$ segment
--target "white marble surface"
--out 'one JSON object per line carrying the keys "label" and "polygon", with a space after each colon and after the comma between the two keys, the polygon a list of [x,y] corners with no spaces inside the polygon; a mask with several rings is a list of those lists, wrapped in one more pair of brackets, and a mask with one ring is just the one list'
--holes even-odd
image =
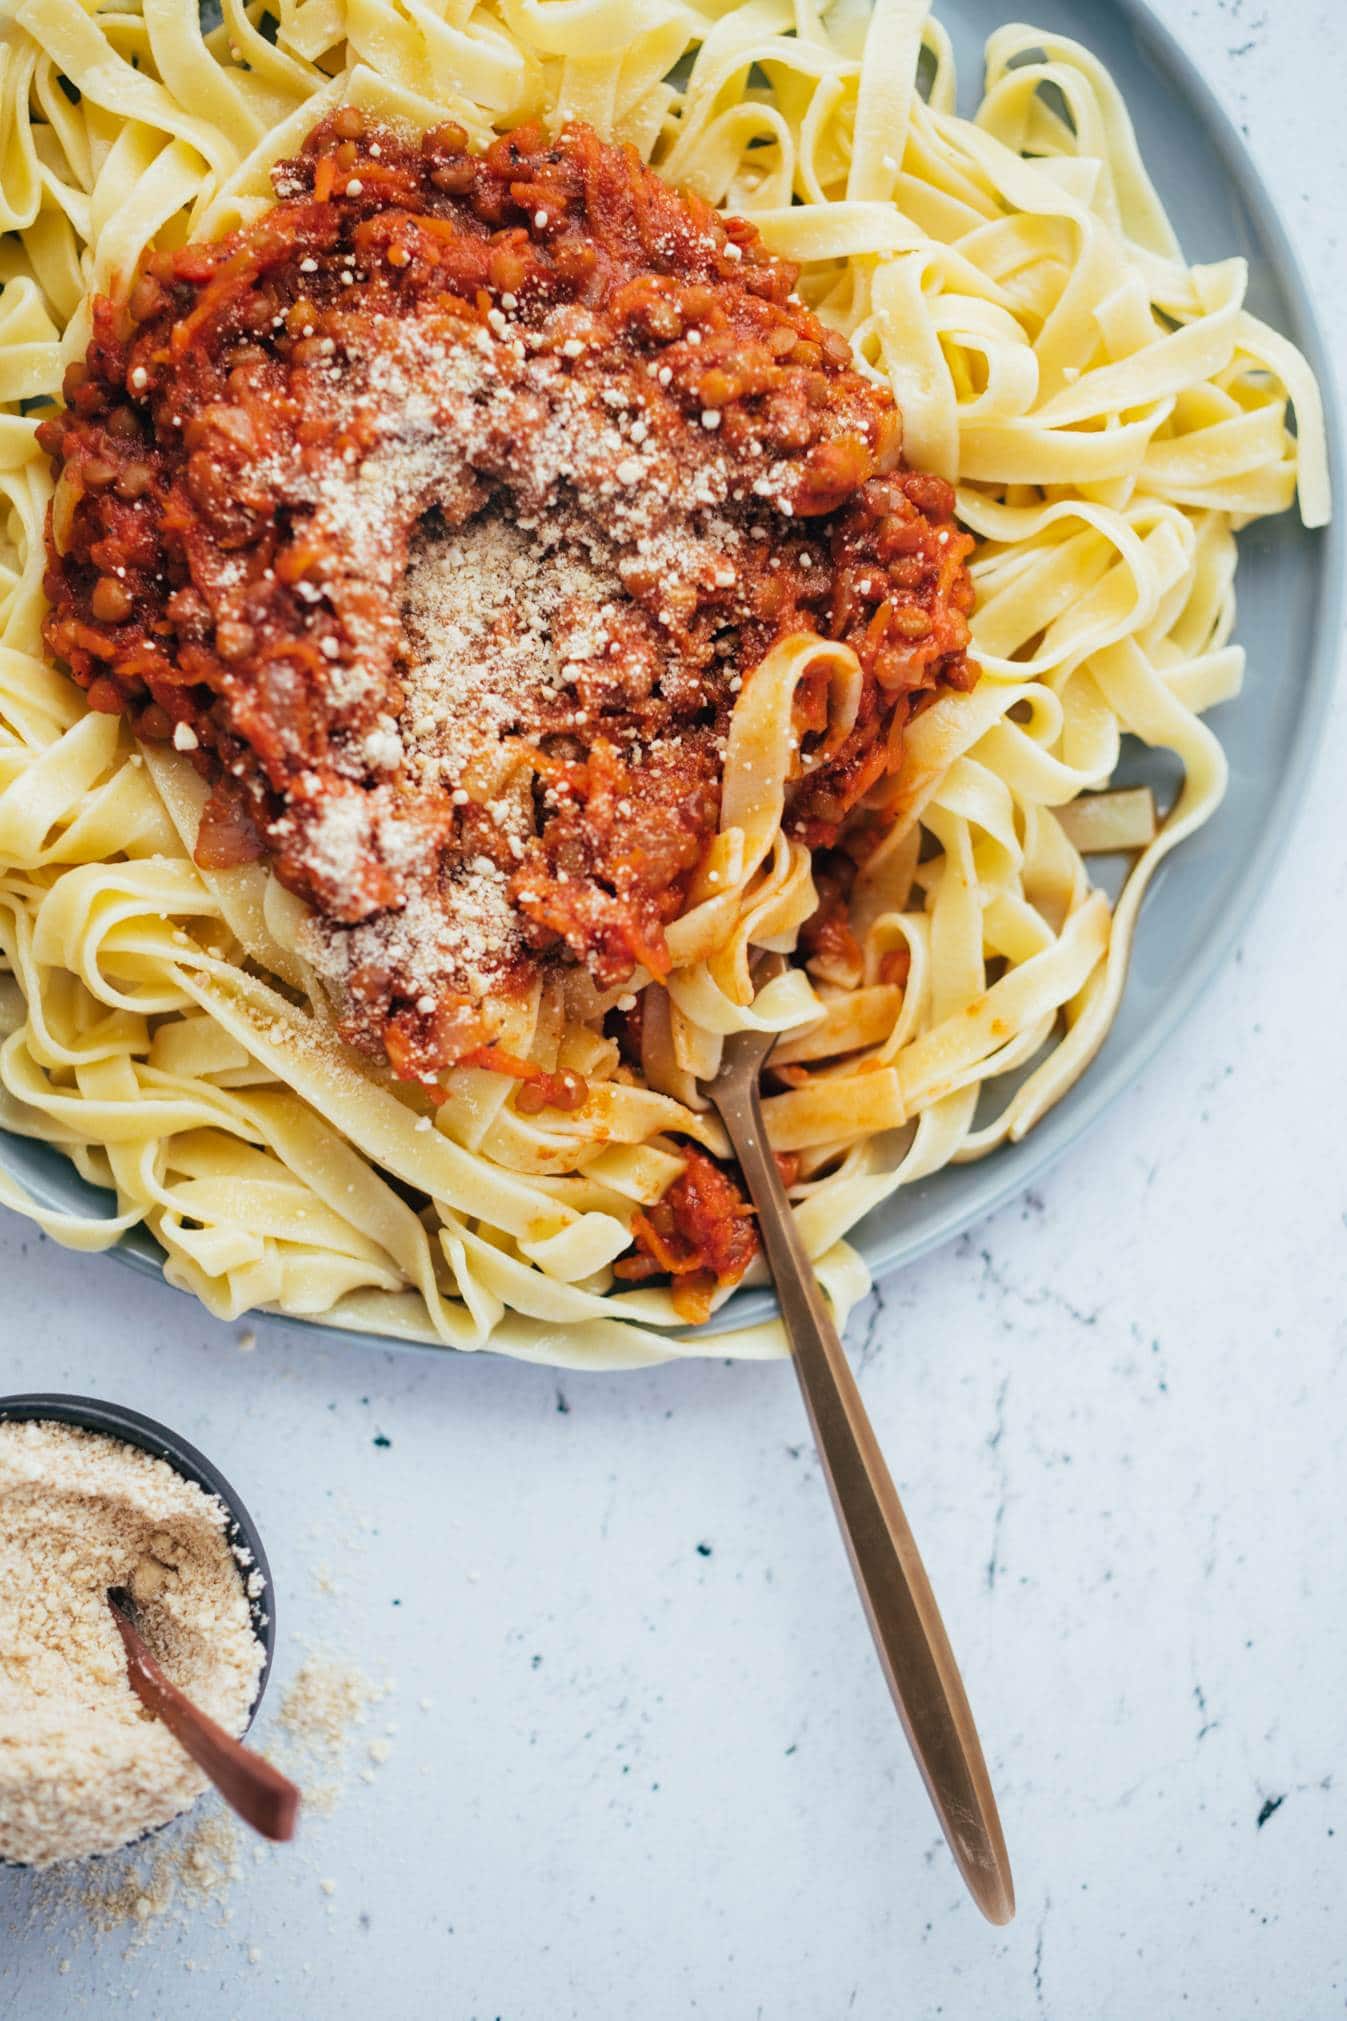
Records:
{"label": "white marble surface", "polygon": [[[151,1410],[206,1446],[245,1493],[269,1540],[280,1598],[282,1687],[307,1638],[365,1652],[365,1669],[395,1677],[393,1758],[287,1855],[247,1869],[227,1906],[161,1930],[129,1960],[121,1938],[20,1927],[32,1883],[0,1874],[0,2005],[13,2013],[329,2017],[442,2014],[449,2021],[677,2021],[881,2021],[1171,2021],[1321,2021],[1346,2007],[1347,1528],[1341,1519],[1347,1414],[1347,1173],[1343,1169],[1347,711],[1338,710],[1297,842],[1219,983],[1164,1056],[1043,1188],[892,1282],[853,1323],[866,1392],[922,1538],[983,1727],[1018,1874],[1020,1919],[1004,1934],[978,1922],[941,1847],[871,1657],[785,1370],[717,1365],[559,1382],[541,1369],[329,1349],[303,1330],[264,1326],[254,1355],[163,1287],[1,1226],[3,1386],[89,1389]],[[1330,332],[1347,316],[1340,234],[1347,177],[1347,11],[1338,0],[1176,0],[1165,10],[1247,133],[1314,275]]]}

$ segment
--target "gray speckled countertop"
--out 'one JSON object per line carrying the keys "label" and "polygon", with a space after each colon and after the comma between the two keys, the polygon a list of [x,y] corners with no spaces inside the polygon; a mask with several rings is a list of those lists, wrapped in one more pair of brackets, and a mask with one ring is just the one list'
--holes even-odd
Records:
{"label": "gray speckled countertop", "polygon": [[[47,1917],[27,1925],[31,1879],[0,1873],[0,2008],[30,2016],[356,2017],[437,2015],[449,2021],[754,2021],[1173,2021],[1323,2021],[1347,2008],[1347,1533],[1347,1183],[1344,1079],[1347,709],[1338,709],[1297,842],[1218,986],[1139,1085],[1035,1192],[893,1281],[853,1321],[867,1399],[888,1446],[971,1685],[1015,1858],[1021,1915],[1009,1932],[988,1931],[961,1893],[902,1745],[850,1586],[788,1374],[780,1367],[710,1365],[585,1380],[520,1366],[331,1349],[303,1330],[263,1326],[254,1354],[165,1288],[0,1223],[2,1388],[88,1388],[161,1415],[206,1448],[245,1493],[271,1547],[281,1613],[280,1689],[308,1640],[363,1651],[364,1669],[396,1682],[355,1751],[393,1723],[392,1753],[288,1854],[252,1862],[219,1900],[157,1925],[138,1951]],[[1340,0],[1170,0],[1164,11],[1242,125],[1315,278],[1329,332],[1345,323],[1347,9]]]}

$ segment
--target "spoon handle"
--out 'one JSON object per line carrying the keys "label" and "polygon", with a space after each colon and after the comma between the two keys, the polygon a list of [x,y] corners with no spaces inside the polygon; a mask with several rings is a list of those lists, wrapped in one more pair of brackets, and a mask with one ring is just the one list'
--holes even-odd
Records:
{"label": "spoon handle", "polygon": [[269,1840],[286,1841],[293,1837],[300,1793],[294,1784],[262,1757],[228,1734],[166,1678],[128,1614],[110,1595],[108,1601],[126,1650],[129,1683],[147,1709],[161,1720],[242,1819]]}
{"label": "spoon handle", "polygon": [[1014,1917],[1013,1881],[998,1812],[967,1697],[921,1558],[810,1261],[796,1231],[787,1196],[767,1141],[755,1079],[710,1090],[730,1137],[755,1206],[797,1373],[835,1509],[888,1684],[924,1782],[961,1874],[984,1916],[998,1925]]}

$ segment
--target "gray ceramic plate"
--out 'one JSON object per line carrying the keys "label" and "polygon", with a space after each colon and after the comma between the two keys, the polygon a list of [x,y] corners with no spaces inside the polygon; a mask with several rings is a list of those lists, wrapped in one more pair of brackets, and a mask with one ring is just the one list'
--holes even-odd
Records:
{"label": "gray ceramic plate", "polygon": [[[855,1237],[875,1276],[888,1273],[982,1217],[1039,1176],[1138,1075],[1216,973],[1249,916],[1295,817],[1330,698],[1342,628],[1345,514],[1329,533],[1307,534],[1292,514],[1251,528],[1241,541],[1239,638],[1248,649],[1249,673],[1244,695],[1212,718],[1230,759],[1230,791],[1214,819],[1163,866],[1147,899],[1127,990],[1112,1033],[1087,1075],[1026,1141],[974,1165],[949,1168],[881,1206]],[[1009,0],[937,0],[937,11],[954,38],[965,111],[975,99],[984,40],[1013,17],[1082,40],[1106,63],[1128,101],[1146,160],[1191,260],[1243,254],[1251,266],[1250,307],[1305,350],[1329,399],[1333,472],[1343,469],[1327,356],[1307,288],[1276,212],[1234,129],[1198,73],[1143,0],[1041,0],[1020,10]],[[56,1151],[0,1133],[0,1161],[47,1205],[85,1212],[102,1202]],[[113,1252],[139,1268],[158,1272],[161,1253],[142,1230]],[[724,1317],[741,1325],[771,1310],[771,1294],[758,1290],[733,1299]],[[1164,781],[1138,753],[1129,761],[1129,776]]]}

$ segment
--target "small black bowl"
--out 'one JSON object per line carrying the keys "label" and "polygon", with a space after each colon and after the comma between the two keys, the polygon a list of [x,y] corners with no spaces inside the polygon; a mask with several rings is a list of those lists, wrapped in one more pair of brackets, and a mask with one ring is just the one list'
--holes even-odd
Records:
{"label": "small black bowl", "polygon": [[[270,1568],[259,1533],[242,1500],[221,1472],[193,1445],[161,1423],[128,1408],[99,1399],[62,1394],[25,1394],[0,1397],[0,1420],[33,1420],[62,1423],[114,1438],[166,1461],[174,1470],[220,1501],[228,1515],[227,1539],[232,1549],[248,1554],[239,1569],[246,1585],[254,1568],[261,1574],[261,1591],[248,1594],[253,1630],[265,1653],[245,1731],[252,1727],[269,1679],[276,1637],[275,1608]],[[0,1866],[22,1864],[0,1860]]]}

